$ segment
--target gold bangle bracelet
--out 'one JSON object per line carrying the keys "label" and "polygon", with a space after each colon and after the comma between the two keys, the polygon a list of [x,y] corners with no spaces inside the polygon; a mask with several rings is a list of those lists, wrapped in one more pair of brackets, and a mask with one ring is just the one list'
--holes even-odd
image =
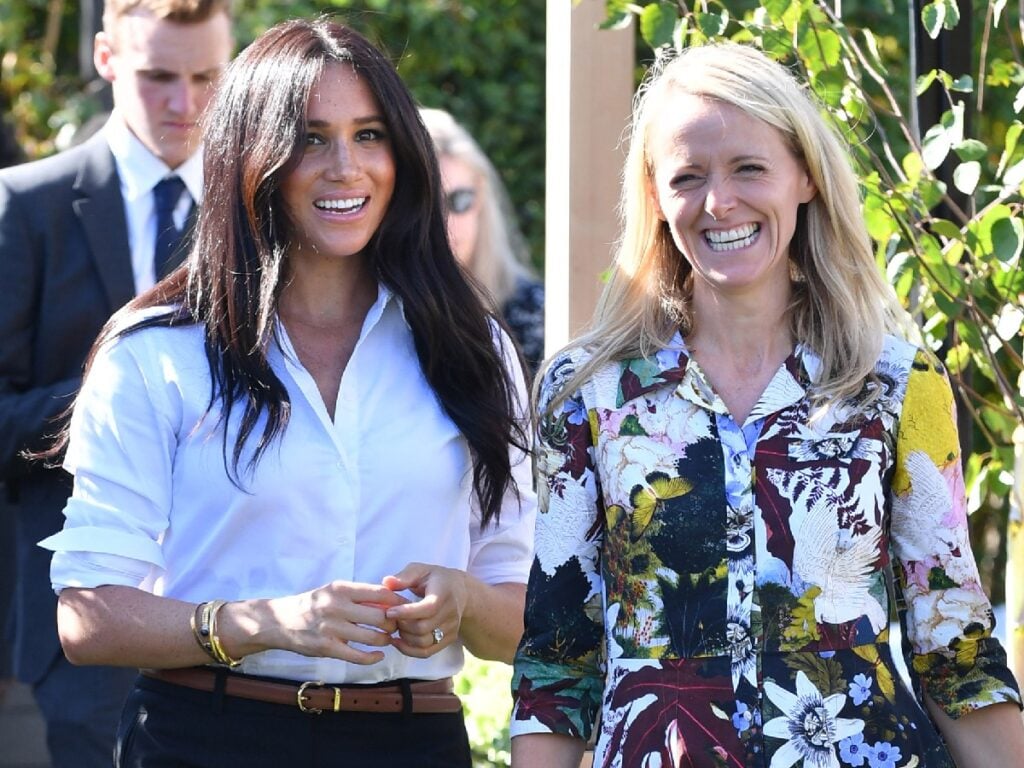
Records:
{"label": "gold bangle bracelet", "polygon": [[220,640],[217,630],[217,619],[221,608],[226,605],[226,601],[220,600],[215,600],[211,605],[209,612],[209,640],[213,652],[213,656],[218,663],[226,665],[231,668],[234,668],[241,664],[242,659],[233,659],[225,650]]}
{"label": "gold bangle bracelet", "polygon": [[205,602],[197,605],[190,619],[190,625],[193,636],[199,646],[214,662],[218,661],[217,657],[209,640],[209,618],[210,602]]}

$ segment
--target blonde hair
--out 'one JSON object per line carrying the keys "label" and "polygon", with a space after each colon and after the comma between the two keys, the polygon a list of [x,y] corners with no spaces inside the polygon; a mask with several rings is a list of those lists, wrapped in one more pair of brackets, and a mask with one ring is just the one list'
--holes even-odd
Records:
{"label": "blonde hair", "polygon": [[668,225],[660,219],[652,196],[653,170],[649,149],[649,131],[662,103],[674,93],[686,93],[730,104],[779,130],[817,188],[817,195],[799,211],[790,251],[793,293],[788,315],[794,337],[821,358],[822,366],[812,394],[819,403],[857,394],[874,370],[886,332],[901,333],[904,315],[890,286],[882,279],[862,217],[858,185],[845,145],[813,99],[788,70],[753,47],[731,43],[716,43],[686,49],[674,57],[662,58],[651,67],[635,98],[629,151],[625,162],[619,209],[622,227],[608,282],[587,331],[569,346],[586,348],[590,358],[564,386],[566,394],[595,371],[616,360],[646,356],[669,344],[677,328],[685,336],[692,327],[692,269],[674,244]]}
{"label": "blonde hair", "polygon": [[464,162],[478,178],[479,221],[478,234],[471,260],[471,270],[475,279],[492,297],[497,307],[501,308],[514,292],[518,279],[533,277],[528,264],[528,253],[506,190],[497,171],[478,144],[464,127],[457,122],[451,114],[441,109],[421,108],[420,115],[432,139],[439,158],[451,158]]}

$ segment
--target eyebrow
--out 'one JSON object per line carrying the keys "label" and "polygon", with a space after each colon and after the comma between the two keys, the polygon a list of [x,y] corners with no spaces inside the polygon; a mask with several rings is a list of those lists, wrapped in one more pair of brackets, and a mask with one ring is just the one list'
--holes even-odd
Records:
{"label": "eyebrow", "polygon": [[[355,118],[353,122],[360,125],[379,123],[386,124],[385,120],[382,116],[374,115],[363,117]],[[330,127],[330,121],[315,119],[310,119],[307,124],[311,127],[322,128]]]}
{"label": "eyebrow", "polygon": [[[768,157],[754,154],[739,154],[728,158],[727,162],[731,165],[752,161],[763,163],[768,162]],[[703,167],[705,164],[703,158],[679,157],[679,163],[682,167],[693,168]]]}

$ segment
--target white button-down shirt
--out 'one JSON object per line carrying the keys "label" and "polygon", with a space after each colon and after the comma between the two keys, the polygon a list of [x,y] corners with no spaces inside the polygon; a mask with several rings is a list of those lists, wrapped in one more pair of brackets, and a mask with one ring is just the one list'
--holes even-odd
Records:
{"label": "white button-down shirt", "polygon": [[[188,601],[273,597],[303,592],[337,579],[376,584],[414,560],[466,570],[486,583],[526,582],[531,562],[535,504],[528,459],[513,449],[514,473],[521,497],[507,493],[498,524],[482,529],[472,486],[472,464],[467,442],[446,414],[424,378],[399,301],[381,287],[341,381],[334,420],[329,417],[313,379],[297,359],[282,325],[269,362],[291,397],[291,418],[282,436],[272,444],[252,472],[245,471],[253,442],[243,452],[240,490],[224,471],[224,433],[217,410],[204,418],[211,392],[201,326],[146,328],[123,337],[101,349],[84,384],[75,409],[65,467],[75,475],[75,490],[67,505],[65,529],[40,543],[55,552],[50,573],[55,589],[120,584]],[[403,677],[434,679],[453,675],[462,665],[462,648],[456,644],[427,660],[408,658],[389,646],[384,661],[369,667],[275,650],[253,655],[243,661],[242,672],[300,680],[372,682]],[[228,421],[226,441],[230,451],[235,442],[242,407],[236,406]],[[515,364],[523,404],[525,387]]]}
{"label": "white button-down shirt", "polygon": [[135,293],[139,294],[155,284],[154,248],[157,225],[153,189],[158,182],[172,174],[181,177],[189,194],[183,194],[172,214],[175,225],[180,231],[184,226],[194,200],[197,206],[202,201],[203,177],[202,151],[198,150],[176,169],[171,169],[149,151],[130,130],[116,111],[101,129],[114,157],[120,181],[121,196],[124,202],[129,246],[131,254]]}

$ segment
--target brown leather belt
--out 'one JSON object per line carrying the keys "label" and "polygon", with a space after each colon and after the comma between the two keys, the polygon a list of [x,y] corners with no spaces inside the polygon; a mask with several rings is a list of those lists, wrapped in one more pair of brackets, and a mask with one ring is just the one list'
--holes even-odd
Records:
{"label": "brown leather belt", "polygon": [[[225,678],[224,693],[229,696],[297,707],[301,711],[313,714],[324,712],[346,712],[402,713],[405,700],[402,685],[335,686],[316,681],[292,684],[270,681],[222,671]],[[415,681],[408,684],[410,711],[414,713],[453,713],[461,710],[461,701],[455,694],[452,678],[433,681]],[[160,670],[144,669],[139,671],[146,676],[165,682],[208,692],[215,692],[218,672],[204,667],[186,668]]]}

